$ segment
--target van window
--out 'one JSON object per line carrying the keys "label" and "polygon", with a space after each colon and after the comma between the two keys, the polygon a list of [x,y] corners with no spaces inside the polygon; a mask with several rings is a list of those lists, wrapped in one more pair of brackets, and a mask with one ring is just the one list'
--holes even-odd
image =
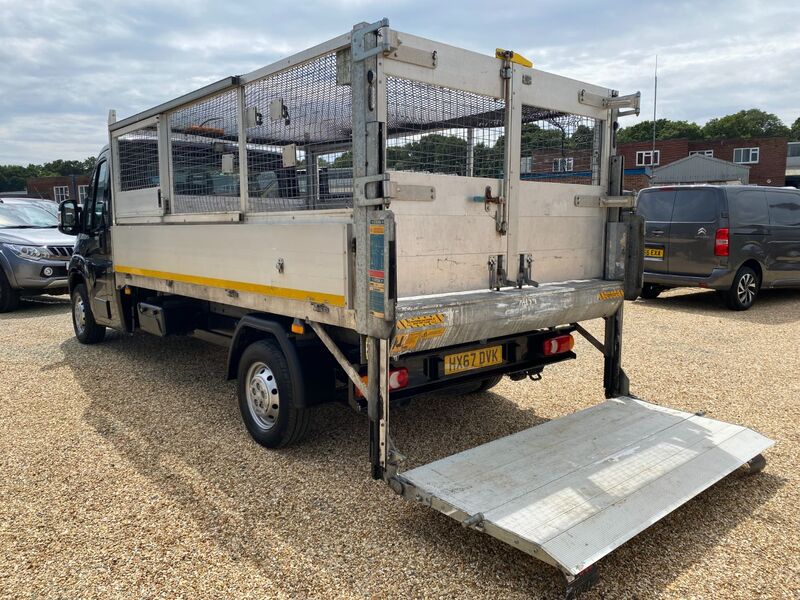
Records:
{"label": "van window", "polygon": [[640,193],[637,203],[637,207],[636,212],[644,217],[645,221],[656,222],[669,222],[672,217],[673,207],[675,196],[675,190],[648,190]]}
{"label": "van window", "polygon": [[769,225],[769,215],[765,195],[763,190],[740,190],[742,191],[729,192],[728,198],[731,223],[734,228],[743,228],[757,226],[764,226]]}
{"label": "van window", "polygon": [[674,222],[697,222],[708,223],[716,220],[718,212],[718,201],[719,195],[717,191],[713,189],[684,189],[677,191],[671,220]]}
{"label": "van window", "polygon": [[769,204],[770,220],[772,224],[782,226],[800,227],[800,194],[783,192],[767,191],[767,200]]}

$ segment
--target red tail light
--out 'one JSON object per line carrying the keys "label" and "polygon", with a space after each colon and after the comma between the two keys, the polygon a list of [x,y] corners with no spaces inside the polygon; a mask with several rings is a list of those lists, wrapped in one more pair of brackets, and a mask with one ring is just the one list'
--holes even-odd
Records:
{"label": "red tail light", "polygon": [[[402,366],[401,368],[391,369],[389,377],[389,387],[390,391],[395,390],[402,389],[408,386],[409,380],[408,373],[408,369]],[[366,385],[368,382],[368,375],[362,375],[361,378]],[[363,397],[360,391],[356,387],[356,393],[359,397]]]}
{"label": "red tail light", "polygon": [[570,351],[574,348],[574,338],[569,334],[551,338],[543,342],[543,354],[549,356]]}
{"label": "red tail light", "polygon": [[721,228],[716,231],[715,239],[714,252],[714,256],[729,256],[729,228]]}

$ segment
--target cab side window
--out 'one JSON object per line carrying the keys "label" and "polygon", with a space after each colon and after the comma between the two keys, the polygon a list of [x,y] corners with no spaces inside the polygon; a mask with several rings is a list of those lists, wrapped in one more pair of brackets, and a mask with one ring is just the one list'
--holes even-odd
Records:
{"label": "cab side window", "polygon": [[108,162],[104,159],[98,166],[95,173],[95,177],[87,206],[87,229],[92,232],[100,229],[107,221],[107,207],[109,203],[110,193],[110,184]]}
{"label": "cab side window", "polygon": [[800,226],[800,194],[785,192],[779,192],[767,191],[767,199],[769,206],[770,220],[773,225],[791,227],[796,227]]}

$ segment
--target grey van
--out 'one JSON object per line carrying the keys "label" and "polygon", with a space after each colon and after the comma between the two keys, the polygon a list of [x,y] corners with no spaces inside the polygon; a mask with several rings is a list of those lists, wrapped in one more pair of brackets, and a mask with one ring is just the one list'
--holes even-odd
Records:
{"label": "grey van", "polygon": [[800,190],[768,187],[696,185],[646,188],[638,194],[636,211],[646,220],[645,233],[644,284],[641,296],[650,299],[655,298],[665,289],[679,287],[700,287],[718,290],[730,309],[744,311],[752,305],[760,289],[778,287],[800,287]]}

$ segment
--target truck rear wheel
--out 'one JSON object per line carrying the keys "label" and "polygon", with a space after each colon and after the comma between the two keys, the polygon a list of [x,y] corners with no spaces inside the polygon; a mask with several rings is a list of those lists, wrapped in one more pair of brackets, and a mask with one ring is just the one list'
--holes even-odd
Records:
{"label": "truck rear wheel", "polygon": [[239,407],[245,425],[254,440],[265,447],[274,448],[284,447],[300,441],[307,433],[309,426],[309,409],[294,407],[294,391],[288,363],[278,344],[270,340],[260,340],[249,345],[244,351],[239,362],[237,388]]}
{"label": "truck rear wheel", "polygon": [[87,344],[92,344],[100,342],[104,339],[106,331],[106,327],[96,323],[91,309],[86,286],[82,283],[75,286],[71,295],[73,328],[77,339],[80,343]]}

